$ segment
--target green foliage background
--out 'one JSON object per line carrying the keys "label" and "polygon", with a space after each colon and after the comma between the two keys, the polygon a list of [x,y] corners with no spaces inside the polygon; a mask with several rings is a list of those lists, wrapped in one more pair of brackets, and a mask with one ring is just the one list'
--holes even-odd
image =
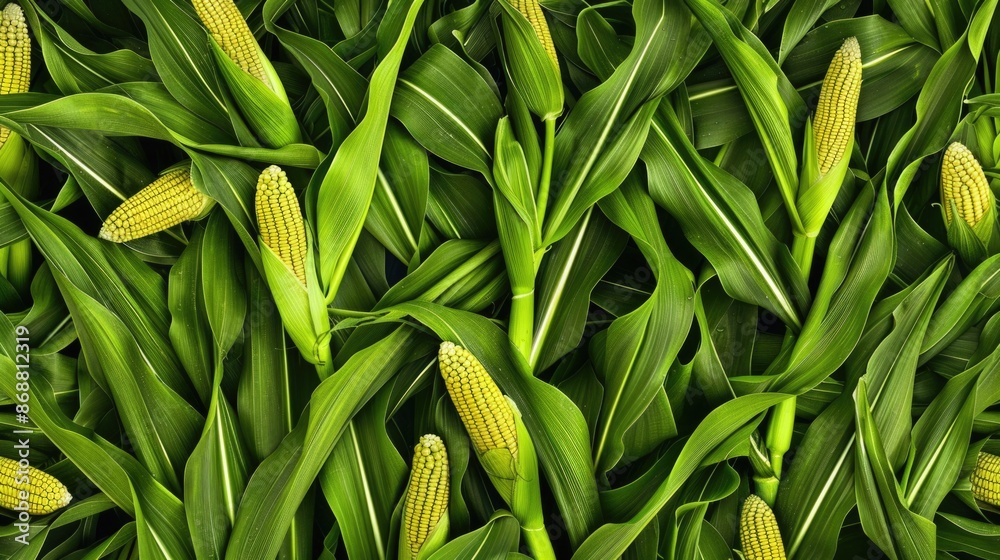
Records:
{"label": "green foliage background", "polygon": [[[939,203],[940,154],[956,140],[976,154],[995,190],[1000,188],[1000,20],[996,0],[681,0],[541,1],[560,62],[555,72],[527,21],[505,0],[244,0],[237,2],[286,91],[288,104],[219,54],[188,0],[21,0],[34,43],[31,92],[0,96],[0,123],[16,133],[0,153],[0,250],[30,242],[31,264],[0,271],[0,333],[30,330],[32,463],[63,480],[76,499],[65,510],[31,520],[30,546],[20,545],[10,513],[0,533],[0,556],[21,559],[171,558],[395,558],[400,508],[414,445],[422,433],[440,434],[451,461],[450,542],[430,558],[525,558],[518,527],[479,464],[437,372],[437,344],[446,339],[472,350],[518,408],[538,453],[545,521],[558,557],[585,560],[739,558],[739,507],[751,491],[771,408],[794,395],[797,416],[774,507],[789,558],[1000,558],[998,512],[973,499],[969,481],[979,450],[1000,452],[1000,316],[1000,256],[945,228]],[[863,82],[849,170],[817,239],[811,273],[804,278],[791,250],[797,212],[785,205],[801,174],[803,137],[831,56],[852,35],[862,46]],[[190,160],[196,188],[218,202],[207,218],[120,246],[96,239],[102,219],[165,169]],[[273,280],[274,260],[259,247],[253,193],[261,169],[281,165],[297,190],[309,231],[314,284],[299,293]],[[0,335],[0,454],[15,457],[15,339]],[[329,341],[329,362],[318,367],[292,343],[291,331]],[[302,302],[300,323],[280,312],[276,300]]]}

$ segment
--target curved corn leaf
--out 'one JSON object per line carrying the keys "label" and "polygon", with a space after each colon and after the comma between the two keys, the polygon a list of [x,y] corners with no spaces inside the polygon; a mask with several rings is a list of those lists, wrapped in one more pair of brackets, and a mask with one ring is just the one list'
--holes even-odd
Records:
{"label": "curved corn leaf", "polygon": [[532,352],[529,360],[535,371],[543,371],[579,345],[587,329],[588,311],[595,288],[621,254],[628,239],[622,231],[615,227],[597,210],[585,215],[571,232],[550,249],[537,274],[537,311]]}
{"label": "curved corn leaf", "polygon": [[830,244],[819,287],[802,331],[797,338],[787,361],[774,363],[765,375],[731,380],[739,392],[765,390],[800,394],[813,388],[834,372],[849,356],[862,335],[872,306],[893,265],[895,246],[888,197],[884,189],[877,194],[867,185],[859,194]]}
{"label": "curved corn leaf", "polygon": [[[551,189],[551,206],[544,229],[543,244],[548,245],[566,236],[594,202],[615,188],[623,179],[636,160],[631,152],[637,139],[645,138],[649,126],[642,114],[654,109],[658,97],[676,85],[691,19],[679,2],[659,2],[640,0],[633,5],[633,15],[637,26],[636,41],[628,57],[604,83],[583,95],[566,118],[556,137]],[[611,167],[618,182],[597,181],[592,175],[602,160],[615,162]],[[610,147],[617,142],[617,150]]]}
{"label": "curved corn leaf", "polygon": [[319,251],[318,270],[328,303],[332,302],[341,282],[354,247],[361,232],[377,179],[379,158],[382,148],[392,97],[391,92],[395,84],[404,49],[423,0],[415,0],[407,5],[395,4],[396,8],[406,14],[402,29],[389,54],[380,62],[371,79],[367,112],[356,129],[347,137],[338,149],[318,190],[316,209],[316,227]]}
{"label": "curved corn leaf", "polygon": [[788,55],[819,19],[826,10],[837,4],[837,0],[825,0],[818,2],[807,0],[795,0],[789,11],[788,16],[784,21],[778,60],[778,65],[783,65]]}
{"label": "curved corn leaf", "polygon": [[765,226],[751,194],[745,186],[732,176],[702,158],[681,131],[676,116],[668,105],[663,105],[653,124],[643,155],[649,174],[649,190],[654,200],[669,211],[680,224],[686,236],[706,257],[716,270],[724,287],[734,298],[764,307],[795,329],[801,326],[802,309],[806,309],[809,297],[801,275],[794,273],[796,267],[787,248],[780,244]]}
{"label": "curved corn leaf", "polygon": [[803,111],[804,105],[792,86],[755,35],[751,33],[729,12],[715,0],[687,0],[687,5],[708,32],[726,63],[746,104],[783,198],[794,230],[799,231],[803,227],[795,206],[798,173],[797,168],[798,161],[792,136],[793,132],[789,116]]}
{"label": "curved corn leaf", "polygon": [[856,402],[855,415],[858,435],[855,450],[855,479],[859,516],[866,533],[883,551],[887,551],[894,557],[910,560],[929,560],[935,558],[935,527],[931,520],[912,512],[902,500],[902,493],[885,450],[868,401],[867,380],[864,376],[858,383],[855,398]]}
{"label": "curved corn leaf", "polygon": [[518,535],[520,531],[520,527],[516,519],[508,513],[501,510],[494,514],[484,527],[453,539],[447,544],[428,557],[428,560],[485,560],[495,558],[511,558],[508,554],[514,552],[517,547]]}
{"label": "curved corn leaf", "polygon": [[194,548],[199,557],[222,557],[225,547],[248,476],[247,454],[240,436],[235,414],[225,397],[216,386],[203,433],[199,442],[192,451],[184,473],[184,492],[185,510]]}
{"label": "curved corn leaf", "polygon": [[[849,420],[854,417],[855,408],[851,393],[845,392],[824,411],[808,428],[786,476],[782,478],[776,509],[789,558],[831,558],[836,548],[835,543],[845,516],[855,504],[855,463],[851,460],[858,434]],[[892,465],[898,465],[907,447],[911,423],[909,415],[899,415],[897,410],[910,408],[919,348],[938,297],[950,271],[952,259],[944,261],[899,300],[892,315],[894,326],[867,361],[867,383],[872,414],[886,454]]]}
{"label": "curved corn leaf", "polygon": [[190,3],[179,0],[123,0],[124,5],[144,21],[148,35],[151,58],[166,88],[182,104],[205,119],[226,130],[233,130],[232,120],[236,118],[232,113],[228,100],[223,97],[221,83],[216,73],[211,70],[215,68],[212,52],[203,27]]}
{"label": "curved corn leaf", "polygon": [[402,262],[409,263],[419,255],[420,243],[429,190],[429,165],[427,153],[398,123],[391,123],[387,128],[384,147],[372,202],[364,228],[383,244],[389,252]]}
{"label": "curved corn leaf", "polygon": [[491,87],[471,66],[450,50],[440,45],[434,45],[400,75],[392,110],[393,116],[401,121],[417,141],[432,153],[454,164],[482,173],[487,178],[491,177],[493,147],[495,126],[502,115],[502,107]]}
{"label": "curved corn leaf", "polygon": [[[649,298],[636,310],[617,319],[608,327],[604,361],[595,363],[595,367],[604,374],[604,400],[594,446],[596,472],[601,475],[609,470],[621,459],[625,449],[622,439],[626,430],[636,422],[662,388],[669,368],[674,361],[686,337],[694,315],[693,276],[671,253],[657,224],[655,206],[634,175],[617,191],[600,201],[601,208],[613,222],[629,233],[642,250],[656,280],[656,286]],[[673,415],[668,406],[665,421],[673,425]]]}
{"label": "curved corn leaf", "polygon": [[[760,420],[762,412],[786,399],[789,395],[764,393],[739,397],[716,408],[700,423],[691,436],[685,443],[667,477],[653,491],[652,495],[627,522],[606,524],[592,533],[572,557],[577,560],[595,560],[616,557],[624,552],[628,547],[656,517],[663,507],[675,498],[694,472],[710,457],[717,462],[723,460],[731,447],[726,445],[728,437],[734,433],[740,433],[745,441],[745,428],[753,429]],[[725,454],[716,456],[720,450]]]}
{"label": "curved corn leaf", "polygon": [[901,485],[901,494],[908,509],[927,519],[933,519],[934,514],[959,477],[970,439],[977,401],[976,386],[988,377],[977,368],[950,379],[945,387],[924,412],[913,428],[909,465]]}
{"label": "curved corn leaf", "polygon": [[293,55],[310,76],[312,85],[323,99],[327,112],[334,148],[340,144],[357,122],[367,86],[366,80],[332,49],[322,42],[311,37],[288,30],[277,25],[276,21],[293,6],[296,0],[268,0],[264,3],[263,14],[265,27],[279,39],[284,47]]}

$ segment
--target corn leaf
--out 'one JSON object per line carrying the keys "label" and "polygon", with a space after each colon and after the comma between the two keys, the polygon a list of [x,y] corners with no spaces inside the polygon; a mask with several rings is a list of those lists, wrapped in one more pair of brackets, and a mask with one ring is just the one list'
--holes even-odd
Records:
{"label": "corn leaf", "polygon": [[757,307],[737,301],[727,296],[715,275],[701,278],[695,294],[695,314],[701,337],[700,345],[692,361],[692,381],[686,401],[689,405],[694,398],[702,397],[709,403],[716,406],[736,396],[729,379],[749,374],[752,366],[753,350],[757,341]]}
{"label": "corn leaf", "polygon": [[195,113],[220,127],[232,130],[233,115],[228,102],[221,94],[222,90],[219,78],[213,70],[215,66],[209,44],[205,39],[205,30],[190,4],[174,0],[151,0],[147,1],[123,0],[123,4],[144,22],[149,38],[150,55],[158,73],[167,89],[182,104]]}
{"label": "corn leaf", "polygon": [[785,203],[793,227],[797,232],[802,227],[795,204],[798,160],[794,148],[793,131],[789,124],[789,114],[798,111],[803,104],[791,85],[755,36],[742,26],[734,16],[714,0],[688,0],[688,6],[708,32],[726,63],[746,104]]}
{"label": "corn leaf", "polygon": [[[671,253],[657,224],[655,205],[633,176],[621,188],[601,201],[601,207],[611,220],[631,235],[645,256],[656,280],[656,287],[645,302],[636,310],[615,320],[608,328],[605,359],[594,364],[604,375],[604,401],[594,447],[596,472],[600,475],[608,471],[621,459],[625,449],[622,439],[626,430],[636,422],[662,388],[669,368],[674,361],[690,328],[694,313],[693,276]],[[673,423],[673,415],[668,406],[664,415],[669,423]]]}
{"label": "corn leaf", "polygon": [[140,84],[128,84],[105,88],[99,92],[85,93],[53,99],[39,98],[34,106],[23,103],[8,106],[12,109],[3,115],[17,124],[43,126],[50,130],[59,129],[93,131],[110,136],[141,136],[169,141],[179,146],[185,146],[213,153],[263,162],[304,167],[316,167],[320,159],[320,153],[315,147],[301,143],[283,144],[276,149],[231,145],[233,139],[211,124],[177,104],[162,88]]}
{"label": "corn leaf", "polygon": [[858,384],[856,395],[856,420],[858,437],[855,456],[856,466],[856,487],[859,516],[867,534],[885,551],[892,557],[907,560],[927,560],[935,558],[935,526],[930,520],[909,510],[902,498],[902,493],[885,450],[868,401],[867,380],[863,377]]}
{"label": "corn leaf", "polygon": [[[736,299],[761,306],[771,311],[788,325],[797,328],[802,324],[801,313],[809,298],[806,287],[798,274],[793,273],[795,266],[787,249],[766,229],[751,193],[737,179],[706,161],[694,149],[681,131],[675,114],[664,104],[652,127],[643,155],[649,174],[650,195],[679,222],[687,237],[706,257],[716,270],[726,291]],[[683,189],[675,188],[676,184],[684,185]]]}
{"label": "corn leaf", "polygon": [[354,417],[337,443],[319,475],[319,482],[339,525],[345,549],[351,557],[384,559],[391,537],[389,523],[398,498],[404,491],[409,472],[407,463],[392,444],[386,431],[386,416],[390,385],[386,387]]}
{"label": "corn leaf", "polygon": [[111,395],[122,421],[125,432],[133,443],[139,460],[160,480],[173,490],[180,489],[181,465],[192,449],[202,417],[187,403],[158,379],[156,373],[147,364],[139,347],[122,322],[106,308],[77,288],[59,272],[55,276],[79,332],[82,350],[93,373],[103,380]]}
{"label": "corn leaf", "polygon": [[818,2],[807,0],[795,0],[789,11],[788,15],[784,22],[781,38],[781,45],[779,51],[778,64],[783,65],[788,55],[819,19],[826,10],[837,4],[837,0],[826,0]]}
{"label": "corn leaf", "polygon": [[989,560],[995,560],[1000,557],[1000,553],[995,546],[1000,542],[1000,529],[993,523],[970,519],[952,514],[942,513],[935,517],[935,522],[937,526],[937,546],[939,550],[965,553]]}
{"label": "corn leaf", "polygon": [[200,398],[201,402],[207,403],[210,398],[212,383],[214,375],[214,351],[211,334],[205,313],[206,302],[200,285],[202,276],[201,248],[204,237],[203,230],[198,230],[195,234],[188,246],[171,269],[168,286],[168,303],[171,314],[169,336],[177,355]]}
{"label": "corn leaf", "polygon": [[289,383],[289,366],[284,331],[277,317],[277,309],[265,281],[257,271],[247,265],[247,291],[248,299],[247,334],[244,346],[244,366],[237,392],[237,411],[248,454],[254,463],[261,461],[273,452],[294,426],[294,421]]}
{"label": "corn leaf", "polygon": [[428,560],[484,560],[492,558],[511,558],[508,554],[516,550],[520,528],[516,519],[507,512],[500,510],[492,516],[485,526],[453,539],[447,544],[428,557]]}
{"label": "corn leaf", "polygon": [[[871,308],[892,267],[895,254],[888,196],[884,189],[877,194],[867,185],[861,192],[831,242],[821,281],[804,327],[794,346],[787,362],[773,364],[764,378],[754,377],[731,380],[740,392],[762,389],[800,394],[814,387],[834,372],[849,356],[862,335]],[[775,375],[769,381],[766,375]]]}
{"label": "corn leaf", "polygon": [[203,433],[200,440],[193,450],[184,471],[184,492],[185,510],[193,544],[196,554],[201,557],[222,557],[237,508],[248,478],[247,454],[241,439],[235,414],[225,397],[216,386]]}
{"label": "corn leaf", "polygon": [[[629,56],[604,83],[588,92],[580,99],[566,118],[557,134],[552,174],[551,205],[544,231],[543,240],[546,245],[561,239],[571,231],[589,207],[621,182],[634,163],[630,149],[636,147],[631,143],[645,138],[648,124],[641,113],[652,110],[653,101],[673,86],[690,26],[690,17],[679,3],[640,0],[633,5],[633,15],[637,26],[636,41]],[[615,171],[603,179],[616,178],[618,183],[597,181],[592,175],[602,157],[609,163],[614,160],[614,165],[606,166],[606,171]],[[617,142],[618,149],[610,148]]]}
{"label": "corn leaf", "polygon": [[451,240],[442,244],[416,269],[389,289],[375,306],[374,310],[384,309],[396,304],[417,299],[431,301],[441,297],[454,288],[455,284],[465,275],[476,269],[484,266],[490,270],[498,272],[502,266],[499,243],[486,244],[476,241]]}
{"label": "corn leaf", "polygon": [[913,428],[910,458],[901,490],[908,510],[927,519],[933,519],[934,514],[957,480],[963,466],[963,460],[968,449],[977,402],[976,387],[985,377],[981,372],[974,369],[950,379],[938,396],[929,405]]}
{"label": "corn leaf", "polygon": [[332,49],[321,41],[279,26],[276,22],[287,11],[293,7],[295,0],[268,0],[264,3],[263,14],[265,27],[279,39],[284,47],[293,55],[310,76],[312,85],[323,99],[326,110],[334,147],[338,146],[353,128],[358,118],[367,85],[365,78],[347,63]]}
{"label": "corn leaf", "polygon": [[370,84],[367,113],[359,125],[347,138],[337,151],[317,194],[316,226],[319,242],[319,275],[326,294],[327,302],[331,302],[336,294],[365,219],[377,178],[379,160],[392,97],[391,92],[395,84],[404,49],[422,0],[416,0],[406,7],[406,17],[400,34],[389,54],[376,68]]}
{"label": "corn leaf", "polygon": [[268,458],[263,461],[251,477],[236,517],[226,554],[227,558],[269,557],[277,552],[298,508],[339,438],[347,428],[350,420],[384,383],[388,381],[406,361],[428,354],[429,349],[404,326],[375,344],[354,354],[336,373],[328,378],[313,392],[308,413],[301,417],[296,428]]}
{"label": "corn leaf", "polygon": [[932,318],[923,344],[920,363],[924,364],[945,349],[972,326],[980,322],[995,311],[1000,293],[1000,256],[993,256],[983,262],[969,273],[947,296]]}
{"label": "corn leaf", "polygon": [[727,438],[735,432],[740,432],[748,427],[752,429],[759,422],[761,413],[789,396],[782,394],[757,394],[743,396],[728,402],[713,410],[699,425],[683,446],[667,477],[659,485],[652,489],[652,495],[628,521],[607,524],[592,533],[572,557],[578,560],[602,559],[621,555],[653,520],[666,504],[676,497],[678,493],[706,458],[721,449],[725,449],[723,457],[717,457],[716,461],[724,459],[731,446],[726,445]]}
{"label": "corn leaf", "polygon": [[401,262],[408,263],[419,253],[423,222],[428,197],[430,173],[427,152],[397,123],[391,123],[387,128],[384,147],[372,202],[364,227]]}
{"label": "corn leaf", "polygon": [[[832,558],[838,533],[846,515],[855,504],[855,462],[851,460],[858,435],[850,421],[856,412],[851,393],[846,392],[824,411],[808,428],[787,475],[782,478],[776,511],[790,558]],[[902,297],[896,299],[891,332],[879,344],[867,362],[867,384],[872,415],[886,456],[893,466],[899,464],[907,447],[911,425],[909,415],[898,415],[899,408],[908,409],[912,401],[913,381],[920,346],[932,312],[951,266],[951,259],[944,261]]]}
{"label": "corn leaf", "polygon": [[452,163],[490,176],[495,126],[502,114],[502,107],[492,89],[472,67],[447,48],[436,44],[401,74],[391,114],[403,123],[416,140],[430,152]]}
{"label": "corn leaf", "polygon": [[588,312],[595,287],[619,257],[627,241],[626,235],[613,225],[598,211],[589,212],[566,237],[552,246],[538,273],[537,311],[534,338],[530,360],[535,371],[543,371],[579,345],[587,328]]}

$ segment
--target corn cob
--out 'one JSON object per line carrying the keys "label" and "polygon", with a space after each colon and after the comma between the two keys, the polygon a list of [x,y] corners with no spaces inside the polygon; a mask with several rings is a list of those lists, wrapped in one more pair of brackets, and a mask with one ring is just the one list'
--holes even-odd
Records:
{"label": "corn cob", "polygon": [[260,55],[256,41],[246,21],[232,0],[193,0],[194,7],[200,19],[222,49],[230,59],[248,73],[265,83],[269,84]]}
{"label": "corn cob", "polygon": [[442,440],[437,435],[429,434],[421,437],[415,449],[410,479],[407,490],[403,518],[406,544],[415,558],[430,534],[438,524],[448,507],[449,493],[449,465],[446,449]]}
{"label": "corn cob", "polygon": [[302,284],[306,286],[306,268],[305,261],[307,245],[304,223],[296,196],[292,186],[287,179],[286,173],[277,166],[270,166],[261,173],[258,182],[256,194],[256,213],[262,241],[291,269]]}
{"label": "corn cob", "polygon": [[519,11],[530,23],[543,47],[555,66],[558,68],[558,60],[549,28],[538,0],[511,0],[513,7]]}
{"label": "corn cob", "polygon": [[0,456],[0,505],[9,510],[26,511],[32,515],[44,515],[55,511],[69,504],[73,497],[61,482],[52,476],[34,467],[22,467],[18,461]]}
{"label": "corn cob", "polygon": [[756,495],[750,495],[744,503],[740,521],[740,541],[744,556],[748,560],[784,560],[786,557],[781,537],[774,513],[764,500]]}
{"label": "corn cob", "polygon": [[970,478],[973,495],[977,500],[1000,508],[1000,457],[986,452],[979,452],[976,467]]}
{"label": "corn cob", "polygon": [[836,165],[845,154],[849,141],[853,137],[858,101],[861,89],[862,67],[860,45],[855,37],[849,37],[835,54],[830,64],[822,85],[813,125],[814,143],[816,148],[820,174],[825,174]]}
{"label": "corn cob", "polygon": [[194,189],[189,168],[181,168],[169,171],[125,201],[106,219],[98,235],[103,239],[120,243],[150,235],[199,216],[213,200]]}
{"label": "corn cob", "polygon": [[[6,37],[5,48],[3,54],[3,73],[0,79],[0,95],[27,92],[29,87],[30,73],[30,58],[31,44],[22,8],[17,3],[8,3],[0,15],[0,37]],[[5,127],[0,127],[0,148],[6,143],[11,131]]]}
{"label": "corn cob", "polygon": [[946,224],[950,225],[953,218],[951,201],[954,201],[960,218],[971,226],[977,226],[991,206],[991,193],[987,179],[980,164],[968,148],[955,141],[946,150],[943,159],[941,179],[941,196],[946,218]]}
{"label": "corn cob", "polygon": [[499,388],[476,357],[467,350],[450,342],[442,342],[439,351],[439,366],[448,391],[477,451],[481,453],[494,449],[507,448],[516,458],[517,452],[517,431],[514,414]]}

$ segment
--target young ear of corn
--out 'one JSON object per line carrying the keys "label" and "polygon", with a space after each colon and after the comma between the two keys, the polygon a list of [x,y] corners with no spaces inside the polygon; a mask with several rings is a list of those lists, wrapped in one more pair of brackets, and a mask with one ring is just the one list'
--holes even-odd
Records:
{"label": "young ear of corn", "polygon": [[227,56],[245,71],[268,85],[269,79],[259,53],[256,41],[247,23],[239,9],[232,0],[193,0],[193,5],[200,19]]}
{"label": "young ear of corn", "polygon": [[531,438],[512,403],[505,398],[480,361],[469,350],[449,342],[443,342],[439,349],[439,365],[446,387],[475,448],[480,463],[520,524],[524,537],[536,560],[554,560],[555,554],[544,524],[537,460]]}
{"label": "young ear of corn", "polygon": [[477,359],[467,350],[450,342],[443,342],[440,348],[439,357],[441,371],[448,391],[477,451],[481,453],[497,449],[506,449],[516,458],[518,451],[517,435],[514,414],[499,388]]}
{"label": "young ear of corn", "polygon": [[786,560],[785,552],[775,515],[769,506],[758,495],[750,495],[744,503],[740,520],[740,542],[745,560]]}
{"label": "young ear of corn", "polygon": [[0,457],[0,506],[10,510],[25,511],[32,515],[44,515],[53,512],[71,503],[72,496],[64,485],[54,477],[34,467],[22,467],[19,462],[5,457]]}
{"label": "young ear of corn", "polygon": [[126,242],[162,231],[186,221],[201,217],[215,201],[196,190],[193,184],[189,166],[168,171],[121,204],[105,221],[99,233],[102,239],[118,243]]}
{"label": "young ear of corn", "polygon": [[549,56],[556,68],[559,66],[557,55],[551,35],[549,27],[545,18],[538,0],[511,0],[511,5],[516,9],[529,21],[545,51]]}
{"label": "young ear of corn", "polygon": [[255,199],[257,220],[262,241],[292,270],[303,286],[307,286],[306,271],[306,261],[307,241],[303,219],[294,190],[285,173],[277,166],[272,165],[263,171],[259,177]]}
{"label": "young ear of corn", "polygon": [[981,222],[992,206],[992,193],[982,167],[970,150],[960,142],[954,142],[946,149],[943,159],[941,177],[941,198],[946,224],[950,225],[955,216],[953,214],[953,204],[958,213],[958,217],[974,228]]}
{"label": "young ear of corn", "polygon": [[[0,78],[0,95],[27,92],[29,88],[31,61],[30,56],[31,44],[22,8],[17,3],[8,3],[0,13],[0,35],[5,42],[3,52],[3,72]],[[0,148],[5,144],[11,132],[8,128],[0,126]]]}
{"label": "young ear of corn", "polygon": [[268,147],[277,148],[302,141],[300,126],[280,79],[258,44],[242,14],[232,0],[193,0],[196,12],[213,38],[212,51],[221,74],[241,115],[259,142]]}
{"label": "young ear of corn", "polygon": [[1000,457],[986,452],[979,452],[976,467],[970,478],[973,496],[979,501],[993,506],[1000,507]]}
{"label": "young ear of corn", "polygon": [[429,434],[421,437],[415,449],[411,473],[407,489],[402,516],[401,534],[399,556],[401,560],[423,558],[430,555],[446,541],[449,524],[448,511],[450,484],[450,478],[448,458],[444,443],[438,435]]}
{"label": "young ear of corn", "polygon": [[967,264],[975,265],[1000,249],[1000,241],[996,228],[995,199],[983,169],[971,151],[959,142],[953,142],[945,151],[942,160],[940,183],[942,214],[946,227],[948,243]]}
{"label": "young ear of corn", "polygon": [[820,174],[825,175],[844,157],[849,157],[846,150],[854,134],[856,115],[862,80],[862,66],[860,46],[855,37],[849,37],[835,54],[829,66],[823,82],[813,124],[814,141],[816,148]]}
{"label": "young ear of corn", "polygon": [[[31,42],[22,8],[17,3],[11,2],[0,11],[0,36],[5,43],[2,53],[3,67],[0,77],[0,95],[23,93],[29,91],[31,66]],[[11,141],[12,131],[8,128],[0,125],[0,175],[8,185],[23,196],[33,200],[37,193],[37,167],[33,151],[24,140],[18,137]],[[32,265],[32,246],[30,240],[24,239],[0,250],[0,272],[19,293],[27,293],[34,272]]]}

